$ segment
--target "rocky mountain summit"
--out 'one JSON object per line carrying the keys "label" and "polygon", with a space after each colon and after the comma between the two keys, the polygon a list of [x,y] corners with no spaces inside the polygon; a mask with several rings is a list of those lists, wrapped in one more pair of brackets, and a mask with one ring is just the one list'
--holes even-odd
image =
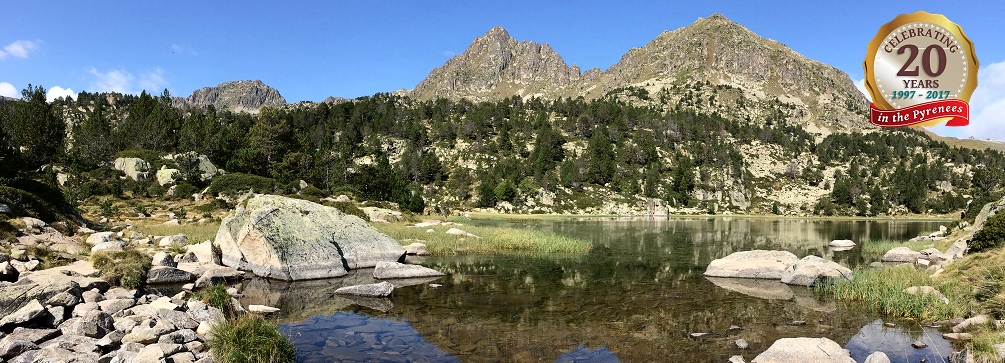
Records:
{"label": "rocky mountain summit", "polygon": [[744,108],[757,109],[757,102],[774,102],[784,104],[795,110],[789,116],[824,131],[852,131],[870,127],[865,119],[868,102],[847,74],[831,66],[807,58],[776,41],[761,37],[718,13],[685,27],[662,33],[643,47],[630,49],[618,63],[603,71],[594,69],[581,73],[577,65],[569,66],[549,45],[515,40],[501,27],[496,27],[474,41],[467,50],[431,72],[412,92],[413,97],[424,100],[439,97],[477,101],[499,99],[511,96],[557,98],[585,96],[588,100],[603,97],[626,87],[642,88],[651,94],[663,94],[663,100],[680,101],[696,83],[727,87],[727,91],[697,95],[699,99],[715,98],[718,104],[710,100],[707,105],[699,103],[699,111],[725,113],[739,118],[763,116],[757,113],[739,114],[728,109]]}
{"label": "rocky mountain summit", "polygon": [[235,112],[244,112],[257,113],[260,108],[266,106],[275,107],[285,105],[286,101],[278,90],[269,86],[258,80],[237,81],[225,82],[215,87],[205,87],[195,91],[187,98],[175,98],[172,103],[176,107],[204,107],[212,105],[219,110],[228,109]]}
{"label": "rocky mountain summit", "polygon": [[528,95],[551,91],[558,87],[568,86],[582,78],[578,66],[569,66],[547,43],[543,44],[527,41],[517,41],[502,27],[496,26],[482,36],[475,39],[465,52],[452,58],[444,65],[433,70],[428,77],[416,86],[412,93],[418,99],[428,99],[442,97],[452,98],[467,97],[474,100],[495,99],[518,95]]}

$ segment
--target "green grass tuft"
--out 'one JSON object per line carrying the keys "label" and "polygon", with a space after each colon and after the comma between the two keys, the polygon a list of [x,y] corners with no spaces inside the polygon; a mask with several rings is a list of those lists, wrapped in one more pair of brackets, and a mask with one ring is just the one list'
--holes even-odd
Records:
{"label": "green grass tuft", "polygon": [[280,333],[276,324],[256,315],[244,315],[236,319],[218,323],[213,326],[208,343],[215,363],[292,363],[296,361],[296,352],[289,340]]}
{"label": "green grass tuft", "polygon": [[98,251],[89,258],[95,268],[101,270],[101,277],[110,283],[116,285],[131,289],[135,289],[145,283],[148,271],[151,267],[151,257],[139,251],[129,249],[122,251]]}
{"label": "green grass tuft", "polygon": [[235,317],[235,312],[231,302],[232,297],[228,294],[226,285],[220,284],[215,284],[211,286],[196,292],[193,294],[193,298],[197,299],[209,305],[221,310],[228,317]]}
{"label": "green grass tuft", "polygon": [[55,267],[67,265],[73,262],[73,260],[60,255],[61,254],[45,246],[38,245],[36,246],[30,246],[26,248],[26,254],[33,256],[40,262],[36,269],[37,270],[47,269]]}
{"label": "green grass tuft", "polygon": [[[837,299],[848,301],[859,301],[883,314],[926,322],[968,316],[970,311],[969,300],[971,293],[971,286],[952,279],[933,279],[926,272],[909,265],[880,268],[872,268],[860,269],[854,272],[854,278],[852,282],[841,281],[822,289],[833,293]],[[948,305],[931,296],[909,295],[902,291],[910,286],[932,286],[950,300]]]}

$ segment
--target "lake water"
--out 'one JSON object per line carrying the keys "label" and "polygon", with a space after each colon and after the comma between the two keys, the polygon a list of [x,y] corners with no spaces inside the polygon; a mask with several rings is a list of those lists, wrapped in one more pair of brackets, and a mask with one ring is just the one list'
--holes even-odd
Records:
{"label": "lake water", "polygon": [[[850,349],[858,362],[873,350],[884,350],[894,362],[940,362],[952,349],[937,333],[909,321],[884,320],[897,324],[894,328],[884,327],[882,317],[853,304],[832,302],[805,288],[764,281],[705,278],[702,274],[709,261],[735,252],[757,249],[788,250],[799,256],[820,255],[853,268],[874,262],[858,248],[841,252],[832,251],[825,245],[833,239],[851,239],[862,245],[885,239],[903,240],[938,229],[939,221],[876,221],[721,218],[642,219],[603,219],[517,222],[473,221],[463,223],[502,225],[546,230],[590,240],[593,246],[589,253],[577,255],[485,255],[418,258],[409,260],[448,273],[444,278],[395,282],[398,287],[389,299],[349,298],[333,295],[337,287],[372,282],[371,270],[359,270],[344,278],[290,283],[257,279],[245,282],[243,302],[280,307],[283,313],[275,317],[296,347],[300,362],[726,362],[733,355],[741,355],[749,361],[781,337],[827,337]],[[930,348],[918,351],[909,346],[915,339],[927,342]],[[745,350],[735,348],[734,340],[745,339],[751,347]],[[711,333],[702,339],[692,339],[689,333]],[[794,321],[806,321],[805,325],[790,325]]]}

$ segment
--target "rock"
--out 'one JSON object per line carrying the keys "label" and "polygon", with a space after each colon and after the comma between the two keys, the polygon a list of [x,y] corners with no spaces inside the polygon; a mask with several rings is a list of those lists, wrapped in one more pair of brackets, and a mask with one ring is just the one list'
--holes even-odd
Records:
{"label": "rock", "polygon": [[20,273],[17,269],[13,267],[9,261],[5,261],[0,264],[0,281],[15,282],[19,279]]}
{"label": "rock", "polygon": [[244,277],[244,273],[236,269],[230,268],[218,268],[207,270],[194,282],[194,288],[201,288],[208,287],[215,284],[222,284],[238,282]]}
{"label": "rock", "polygon": [[113,163],[113,167],[124,172],[126,176],[136,181],[142,181],[148,177],[149,164],[145,161],[139,158],[116,158]]}
{"label": "rock", "polygon": [[196,332],[191,329],[186,328],[162,336],[158,339],[158,343],[163,344],[184,344],[195,341],[199,339]]}
{"label": "rock", "polygon": [[176,226],[180,224],[180,222],[176,219],[171,219],[163,223],[163,225],[171,225]]}
{"label": "rock", "polygon": [[0,319],[0,327],[5,327],[11,325],[17,325],[25,323],[42,315],[46,312],[45,307],[41,305],[37,299],[33,299],[14,312]]}
{"label": "rock", "polygon": [[205,336],[212,331],[212,325],[214,324],[206,321],[201,321],[195,332],[199,335]]}
{"label": "rock", "polygon": [[145,328],[135,327],[130,333],[125,335],[122,339],[122,343],[133,343],[148,344],[156,342],[159,338],[159,336],[155,331],[150,328]]}
{"label": "rock", "polygon": [[373,275],[375,279],[387,279],[406,278],[421,277],[442,276],[446,275],[441,272],[423,266],[402,264],[397,262],[381,262],[375,267]]}
{"label": "rock", "polygon": [[890,363],[890,359],[885,353],[880,351],[876,351],[867,356],[863,363]]}
{"label": "rock", "polygon": [[150,308],[155,309],[159,309],[176,310],[180,308],[180,305],[173,303],[169,297],[161,297],[148,304]]}
{"label": "rock", "polygon": [[0,214],[8,214],[12,212],[11,208],[6,204],[4,204],[0,203]]}
{"label": "rock", "polygon": [[24,231],[33,234],[40,234],[44,230],[47,225],[45,222],[39,219],[31,217],[22,217],[21,219],[25,225]]}
{"label": "rock", "polygon": [[205,241],[201,243],[187,246],[186,256],[190,254],[194,255],[196,262],[205,263],[210,263],[218,265],[222,264],[220,257],[214,249],[212,241]]}
{"label": "rock", "polygon": [[196,362],[196,358],[194,354],[190,352],[181,352],[174,354],[167,358],[167,361],[174,363],[192,363]]}
{"label": "rock", "polygon": [[956,333],[960,333],[965,332],[969,330],[974,327],[988,323],[990,320],[988,316],[984,315],[979,315],[966,319],[958,324],[951,328],[952,332]]}
{"label": "rock", "polygon": [[967,341],[971,339],[972,335],[969,333],[944,333],[942,336],[944,339],[956,341]]}
{"label": "rock", "polygon": [[135,300],[131,299],[108,299],[110,300],[105,300],[98,303],[101,311],[105,312],[110,315],[113,315],[123,310],[133,307],[135,304]]}
{"label": "rock", "polygon": [[166,309],[159,309],[156,314],[159,322],[167,322],[176,328],[181,329],[194,329],[198,327],[198,322],[192,319],[191,315],[187,314],[186,312]]}
{"label": "rock", "polygon": [[173,267],[161,266],[157,266],[152,268],[148,271],[147,282],[149,284],[187,283],[192,281],[196,278],[194,275],[186,271]]}
{"label": "rock", "polygon": [[806,325],[806,321],[800,320],[794,320],[787,323],[787,325],[794,326],[802,326]]}
{"label": "rock", "polygon": [[920,268],[924,269],[928,268],[931,264],[931,261],[927,259],[923,258],[919,258],[916,262],[917,266]]}
{"label": "rock", "polygon": [[718,287],[737,292],[746,295],[769,300],[793,300],[794,294],[791,287],[778,281],[768,280],[737,278],[731,278],[711,277],[704,277]]}
{"label": "rock", "polygon": [[914,263],[918,258],[922,257],[921,253],[914,251],[907,247],[896,247],[887,252],[882,258],[882,262],[901,262]]}
{"label": "rock", "polygon": [[394,289],[394,285],[388,282],[384,281],[383,282],[372,284],[350,286],[338,288],[335,292],[335,294],[346,295],[352,295],[368,297],[386,297],[390,295]]}
{"label": "rock", "polygon": [[844,349],[835,342],[827,338],[784,338],[776,341],[765,351],[753,359],[751,363],[802,363],[806,362],[825,363],[856,363],[851,357],[849,351]]}
{"label": "rock", "polygon": [[854,242],[850,240],[845,239],[843,240],[833,240],[828,244],[830,247],[847,248],[853,247],[857,245]]}
{"label": "rock", "polygon": [[780,279],[787,268],[797,263],[799,259],[792,253],[785,251],[776,251],[754,250],[733,253],[723,258],[714,260],[707,266],[704,276],[773,279]]}
{"label": "rock", "polygon": [[184,246],[188,244],[188,239],[186,235],[182,234],[167,236],[160,239],[158,243],[159,246],[163,247],[180,246]]}
{"label": "rock", "polygon": [[952,260],[958,259],[963,257],[968,247],[967,242],[961,240],[954,243],[947,249],[947,251],[943,254]]}
{"label": "rock", "polygon": [[732,355],[728,361],[728,363],[746,363],[742,356],[738,355],[734,355],[733,357]]}
{"label": "rock", "polygon": [[257,305],[253,304],[248,306],[248,311],[252,313],[261,314],[269,314],[274,313],[280,311],[280,309],[273,307],[262,305]]}
{"label": "rock", "polygon": [[94,245],[115,240],[118,240],[118,236],[113,232],[100,232],[89,235],[86,241],[87,244]]}
{"label": "rock", "polygon": [[159,185],[164,186],[174,183],[176,179],[180,176],[180,171],[177,169],[170,169],[165,166],[156,172],[157,181]]}
{"label": "rock", "polygon": [[996,355],[996,359],[999,361],[1005,361],[1005,343],[1000,343],[992,346],[993,350],[994,350]]}
{"label": "rock", "polygon": [[914,341],[911,345],[913,348],[918,349],[923,349],[928,347],[929,346],[925,343],[919,340],[920,341]]}
{"label": "rock", "polygon": [[152,344],[145,347],[139,351],[132,361],[134,363],[157,363],[161,362],[164,357],[165,359],[165,353],[161,345],[157,344]]}
{"label": "rock", "polygon": [[710,333],[700,332],[695,332],[697,333],[693,333],[689,334],[690,338],[697,340],[703,339],[711,335]]}
{"label": "rock", "polygon": [[69,333],[75,335],[80,335],[95,338],[100,338],[110,331],[114,330],[113,320],[110,315],[102,311],[90,311],[73,322],[69,329]]}
{"label": "rock", "polygon": [[177,267],[177,262],[175,262],[173,256],[169,252],[161,251],[154,254],[152,258],[152,263],[151,261],[152,266],[156,266]]}
{"label": "rock", "polygon": [[96,303],[104,300],[104,296],[96,289],[91,289],[93,290],[84,291],[81,295],[85,303]]}
{"label": "rock", "polygon": [[824,259],[820,257],[811,255],[803,258],[790,267],[786,268],[781,277],[781,282],[792,285],[808,286],[827,285],[833,284],[836,281],[852,281],[853,275],[851,270],[835,262]]}
{"label": "rock", "polygon": [[446,231],[446,234],[457,235],[469,237],[479,238],[481,238],[477,236],[466,231],[456,228],[451,228]]}
{"label": "rock", "polygon": [[0,340],[0,357],[5,358],[9,358],[17,356],[25,352],[38,349],[39,347],[33,342],[10,335]]}
{"label": "rock", "polygon": [[102,251],[121,251],[125,245],[123,241],[117,240],[112,241],[104,242],[95,245],[90,249],[91,253]]}
{"label": "rock", "polygon": [[18,338],[17,339],[29,341],[37,344],[48,340],[58,335],[60,331],[56,329],[34,329],[21,327],[17,327],[10,335]]}
{"label": "rock", "polygon": [[945,304],[949,304],[949,300],[940,292],[934,288],[930,286],[910,286],[912,287],[905,288],[902,292],[911,295],[916,295],[929,296],[929,295]]}
{"label": "rock", "polygon": [[215,176],[219,174],[223,174],[223,171],[218,169],[209,159],[206,155],[199,154],[193,151],[164,156],[163,159],[174,160],[178,163],[194,166],[194,169],[197,169],[201,172],[200,177],[202,181],[210,181]]}
{"label": "rock", "polygon": [[53,306],[48,308],[47,309],[47,315],[43,315],[41,319],[44,319],[41,323],[45,326],[58,326],[65,321],[68,309],[67,307],[61,306]]}
{"label": "rock", "polygon": [[959,352],[954,352],[950,353],[949,358],[949,363],[976,363],[975,357],[973,353],[969,347],[968,347]]}
{"label": "rock", "polygon": [[351,202],[351,200],[347,195],[341,194],[335,198],[335,201],[344,203],[345,202]]}
{"label": "rock", "polygon": [[394,240],[375,229],[360,218],[344,214],[336,209],[307,201],[271,195],[260,195],[248,200],[246,213],[228,216],[222,223],[215,242],[222,249],[222,262],[227,266],[250,270],[258,276],[283,280],[301,280],[345,276],[350,269],[371,267],[380,262],[397,261],[405,254],[404,248]]}
{"label": "rock", "polygon": [[404,247],[407,255],[427,256],[431,254],[426,250],[426,246],[424,243],[414,242]]}
{"label": "rock", "polygon": [[749,348],[749,343],[743,339],[738,339],[734,341],[735,346],[739,349],[743,349],[744,350]]}

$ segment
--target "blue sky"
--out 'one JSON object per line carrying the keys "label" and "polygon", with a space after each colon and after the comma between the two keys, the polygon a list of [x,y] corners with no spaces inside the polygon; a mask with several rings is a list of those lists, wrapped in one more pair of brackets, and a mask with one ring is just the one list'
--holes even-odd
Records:
{"label": "blue sky", "polygon": [[31,1],[3,3],[4,16],[0,28],[0,95],[15,95],[29,83],[42,85],[58,94],[68,90],[135,92],[145,89],[158,93],[166,87],[175,96],[186,96],[196,89],[232,80],[258,79],[278,89],[289,102],[322,100],[328,96],[354,97],[412,87],[494,25],[504,26],[514,38],[550,44],[569,64],[578,64],[582,69],[610,67],[631,48],[643,46],[664,30],[676,29],[718,12],[763,36],[780,41],[801,54],[844,70],[856,81],[864,78],[861,66],[868,43],[880,26],[899,14],[922,10],[943,14],[962,26],[974,43],[982,65],[980,86],[972,101],[974,126],[938,131],[944,134],[1005,140],[1005,38],[1001,18],[1005,13],[1005,1],[822,2],[786,1],[589,2],[477,1],[453,2],[420,1],[324,2],[193,1],[189,2],[63,2]]}

